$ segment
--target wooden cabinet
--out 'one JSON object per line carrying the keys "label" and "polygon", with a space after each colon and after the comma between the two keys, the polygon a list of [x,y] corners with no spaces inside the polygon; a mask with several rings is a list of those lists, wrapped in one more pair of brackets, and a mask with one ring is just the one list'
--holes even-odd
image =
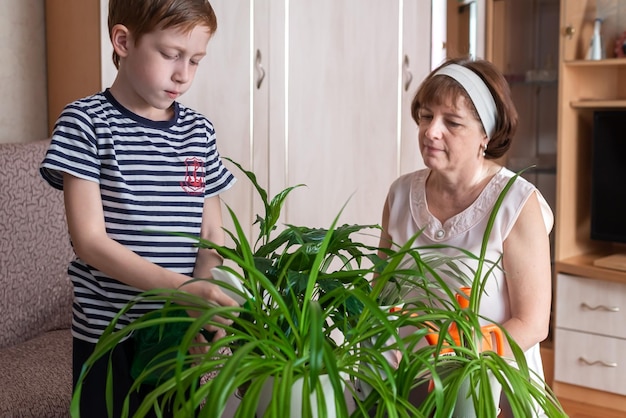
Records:
{"label": "wooden cabinet", "polygon": [[626,321],[626,283],[618,283],[564,274],[559,274],[557,278],[559,293],[556,315],[556,329],[555,334],[558,341],[557,357],[555,355],[555,379],[558,381],[605,391],[626,396],[626,364],[623,360],[623,354],[626,350],[626,329],[623,325]]}
{"label": "wooden cabinet", "polygon": [[[194,84],[180,101],[206,114],[215,125],[220,152],[253,170],[272,195],[286,187],[302,183],[308,186],[293,192],[284,209],[284,222],[328,227],[347,202],[340,223],[379,223],[387,188],[398,175],[419,168],[422,164],[417,145],[417,128],[410,115],[410,102],[420,82],[430,70],[430,2],[391,0],[293,0],[286,2],[263,0],[211,0],[218,17],[218,29],[199,68]],[[49,15],[49,31],[61,34],[49,44],[49,54],[53,57],[67,47],[68,34],[78,32],[61,18],[67,8],[92,6],[90,11],[100,10],[96,18],[74,19],[69,24],[87,26],[91,34],[99,34],[92,48],[83,47],[81,60],[87,55],[96,62],[86,70],[96,78],[98,85],[83,86],[80,95],[90,94],[109,85],[115,76],[106,26],[106,0],[47,0],[47,7],[64,8]],[[262,208],[251,199],[254,194],[245,177],[237,172],[240,182],[223,197],[245,223],[251,223]],[[74,80],[58,70],[51,78],[51,112],[58,114],[60,108],[52,105]],[[64,93],[62,104],[76,98]]]}
{"label": "wooden cabinet", "polygon": [[[556,292],[555,378],[554,389],[557,397],[626,411],[626,399],[623,357],[625,336],[623,330],[623,320],[619,319],[626,307],[623,302],[626,297],[626,272],[598,267],[593,264],[597,258],[624,251],[624,245],[590,239],[591,156],[593,111],[597,109],[626,109],[626,58],[614,58],[614,41],[626,30],[626,0],[561,0],[559,77],[557,167],[557,188],[555,266],[558,277]],[[603,18],[603,46],[608,58],[596,61],[586,60],[595,17]],[[618,313],[603,310],[591,311],[585,305],[603,305],[620,309]]]}
{"label": "wooden cabinet", "polygon": [[556,337],[562,347],[555,358],[555,380],[582,387],[609,392],[620,395],[626,395],[626,367],[623,361],[623,354],[626,349],[626,340],[557,328],[555,332]]}
{"label": "wooden cabinet", "polygon": [[[560,273],[557,278],[561,299],[561,303],[557,306],[557,327],[586,333],[618,338],[626,340],[626,297],[626,284],[588,278]],[[605,360],[612,363],[618,359]],[[623,389],[626,390],[626,383]]]}

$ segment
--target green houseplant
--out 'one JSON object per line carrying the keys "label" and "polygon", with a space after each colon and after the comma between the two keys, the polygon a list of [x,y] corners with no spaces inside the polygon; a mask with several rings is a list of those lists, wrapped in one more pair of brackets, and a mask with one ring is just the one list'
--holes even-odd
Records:
{"label": "green houseplant", "polygon": [[[455,248],[458,255],[453,257],[435,255],[438,249],[450,249],[449,245],[417,248],[409,250],[413,265],[404,275],[405,287],[419,288],[417,299],[404,299],[404,325],[430,329],[429,340],[436,348],[436,354],[432,365],[436,370],[433,376],[425,372],[419,376],[429,378],[432,389],[429,395],[421,405],[420,412],[426,416],[481,417],[495,417],[498,413],[498,400],[500,391],[508,398],[514,416],[527,417],[543,414],[550,417],[561,417],[566,416],[559,403],[545,383],[528,368],[522,351],[506,330],[478,313],[485,287],[491,271],[498,268],[501,260],[487,260],[485,256],[489,237],[498,211],[507,192],[521,172],[509,180],[500,194],[488,221],[479,254],[473,254],[461,248]],[[508,342],[513,353],[513,359],[506,359],[490,349],[485,349],[485,338],[491,343],[491,333],[497,334]],[[417,333],[403,338],[404,345],[417,345],[422,336]],[[477,267],[468,275],[458,268],[459,264],[468,265],[471,259]],[[459,288],[446,284],[443,274],[457,279]],[[470,410],[459,411],[460,403],[469,404]],[[424,271],[427,271],[428,281],[422,280]],[[389,275],[398,274],[390,270]]]}
{"label": "green houseplant", "polygon": [[[455,290],[447,286],[438,273],[439,269],[454,270],[455,260],[445,257],[422,257],[420,249],[411,248],[412,240],[395,251],[388,250],[384,261],[377,256],[378,250],[353,239],[353,235],[378,226],[350,225],[337,226],[337,218],[328,230],[286,225],[279,234],[276,227],[284,200],[296,187],[288,188],[270,200],[252,173],[242,169],[255,186],[265,206],[265,216],[256,218],[260,237],[251,245],[235,215],[229,208],[235,227],[229,234],[235,246],[221,246],[193,237],[201,248],[215,248],[227,261],[221,270],[239,281],[241,287],[222,282],[223,287],[243,299],[241,307],[217,307],[184,292],[159,289],[142,294],[140,299],[165,300],[165,307],[117,331],[111,325],[99,341],[91,360],[104,356],[121,340],[134,332],[156,327],[161,335],[168,333],[166,326],[183,325],[177,344],[165,350],[165,356],[138,375],[137,384],[145,383],[156,371],[161,377],[136,414],[141,416],[151,410],[161,411],[167,402],[178,416],[221,416],[231,395],[239,391],[241,400],[236,417],[268,416],[273,417],[306,416],[387,416],[391,417],[452,416],[460,386],[467,380],[480,389],[470,394],[479,416],[496,416],[492,401],[487,395],[488,385],[475,385],[490,372],[499,380],[517,416],[529,416],[532,398],[550,416],[563,416],[558,403],[550,393],[531,379],[521,350],[510,340],[518,365],[513,365],[491,352],[482,352],[475,338],[479,318],[480,280],[468,278],[473,287],[468,308],[463,308],[455,299]],[[194,338],[206,324],[215,324],[216,315],[232,319],[232,325],[226,327],[227,336],[206,346],[202,355],[188,349],[197,344]],[[415,387],[431,382],[432,389],[425,402],[418,406],[409,403],[409,395]],[[483,265],[496,268],[478,256],[459,249],[463,256],[479,260],[478,278]],[[419,340],[432,333],[438,336],[438,344],[421,346]],[[415,332],[401,338],[398,329],[403,326],[413,327]],[[406,289],[417,290],[421,298],[407,298]],[[453,323],[461,340],[456,341],[449,333]],[[297,382],[300,402],[294,401],[291,395]],[[381,306],[403,306],[398,313]],[[215,375],[203,384],[199,383],[208,372]],[[178,314],[189,310],[197,311],[193,317]],[[324,396],[323,383],[330,388],[330,396]],[[368,387],[366,395],[357,391],[357,387]],[[74,396],[73,411],[77,411],[78,396]],[[398,367],[392,366],[391,357],[398,358]],[[439,291],[433,291],[433,277]],[[89,360],[82,373],[88,373]],[[441,355],[445,343],[448,353]]]}

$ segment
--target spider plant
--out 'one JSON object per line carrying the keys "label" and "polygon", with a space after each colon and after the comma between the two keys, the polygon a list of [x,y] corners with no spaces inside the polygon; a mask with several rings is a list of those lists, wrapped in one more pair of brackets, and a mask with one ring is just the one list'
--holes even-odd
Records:
{"label": "spider plant", "polygon": [[[369,281],[378,263],[377,250],[352,237],[378,229],[376,225],[337,225],[337,218],[327,230],[286,224],[279,232],[277,224],[285,197],[299,186],[289,187],[270,200],[265,190],[259,186],[254,175],[234,162],[252,182],[265,206],[265,215],[256,219],[259,237],[251,244],[236,214],[229,208],[235,231],[227,231],[234,245],[227,247],[191,236],[200,248],[213,248],[227,261],[220,271],[239,280],[244,290],[223,282],[216,282],[245,300],[241,307],[218,307],[182,291],[161,289],[143,293],[136,301],[164,301],[164,307],[139,319],[120,330],[115,330],[115,319],[97,343],[92,361],[105,355],[120,341],[132,334],[155,328],[164,338],[172,331],[166,326],[174,326],[179,334],[177,343],[164,350],[161,357],[147,366],[137,377],[135,386],[154,382],[155,372],[159,377],[150,396],[144,401],[136,415],[143,416],[151,410],[161,411],[168,407],[178,416],[222,416],[230,395],[240,391],[242,399],[235,416],[247,418],[256,415],[264,388],[271,384],[272,394],[264,416],[290,417],[292,388],[296,382],[302,381],[302,416],[311,416],[313,409],[323,418],[333,409],[336,416],[347,416],[357,410],[363,416],[371,409],[384,411],[391,416],[416,416],[417,408],[397,395],[399,385],[410,386],[411,382],[395,382],[393,370],[384,356],[386,351],[403,350],[400,344],[363,348],[360,343],[374,335],[384,335],[386,340],[400,341],[393,318],[381,311]],[[193,354],[189,349],[196,345],[195,336],[208,324],[217,325],[216,316],[229,318],[233,323],[225,328],[228,336],[205,345],[205,354]],[[367,381],[378,397],[351,402],[355,379]],[[323,400],[320,376],[328,381],[337,396]],[[361,370],[360,364],[377,364],[387,377]],[[217,370],[217,376],[200,385],[202,377]],[[132,302],[119,313],[118,318],[132,307]],[[73,409],[77,410],[78,396],[74,396]],[[87,373],[92,362],[88,360],[83,373]]]}
{"label": "spider plant", "polygon": [[[136,301],[164,301],[164,307],[116,331],[114,320],[96,345],[96,350],[84,367],[83,376],[95,360],[108,354],[118,342],[141,330],[157,328],[160,336],[168,334],[167,326],[177,325],[179,340],[137,376],[135,387],[146,383],[156,374],[160,377],[135,416],[171,409],[176,417],[223,417],[228,399],[237,392],[242,397],[234,417],[347,416],[408,417],[452,417],[458,391],[467,378],[477,390],[470,393],[480,417],[496,416],[493,401],[485,395],[489,384],[481,384],[488,373],[494,374],[510,401],[516,416],[528,416],[534,400],[550,416],[564,416],[551,392],[532,379],[522,352],[506,332],[516,360],[515,365],[492,352],[483,351],[475,335],[480,328],[478,310],[483,283],[476,280],[466,309],[455,298],[456,289],[446,284],[441,273],[457,273],[457,264],[463,257],[477,261],[478,269],[470,281],[483,277],[480,270],[496,268],[483,257],[458,248],[460,257],[427,256],[424,248],[412,248],[413,240],[387,253],[384,261],[377,256],[379,250],[353,237],[377,230],[377,225],[338,225],[338,216],[327,230],[285,224],[279,232],[277,225],[285,198],[299,186],[287,188],[270,200],[252,173],[235,163],[254,185],[265,207],[265,215],[256,219],[260,235],[251,243],[235,213],[228,208],[235,229],[227,232],[234,245],[224,247],[190,235],[200,248],[214,248],[227,262],[219,270],[237,283],[215,282],[242,300],[241,307],[218,307],[183,291],[159,289],[141,294]],[[194,339],[207,325],[218,325],[217,317],[229,318],[233,324],[224,327],[227,336],[203,345]],[[408,398],[413,389],[430,381],[433,388],[423,405],[412,405]],[[77,416],[81,377],[72,404],[73,416]],[[438,344],[422,345],[425,336],[437,334]],[[449,331],[453,323],[462,339],[457,343]],[[393,312],[380,306],[402,304],[401,312]],[[414,332],[402,337],[398,330],[407,325]],[[323,381],[332,389],[328,397],[324,396]],[[292,396],[298,382],[299,404]],[[368,387],[368,394],[358,393],[359,385]],[[201,344],[204,352],[189,349]],[[420,296],[407,296],[408,288]],[[132,307],[131,303],[121,311],[118,317]],[[388,361],[398,357],[398,364]]]}

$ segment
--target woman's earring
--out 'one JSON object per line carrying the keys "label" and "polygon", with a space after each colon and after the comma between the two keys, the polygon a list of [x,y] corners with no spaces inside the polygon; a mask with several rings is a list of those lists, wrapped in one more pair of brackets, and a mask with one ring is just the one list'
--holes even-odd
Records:
{"label": "woman's earring", "polygon": [[482,154],[484,158],[486,155],[487,144],[483,144],[482,149],[483,147],[483,151]]}

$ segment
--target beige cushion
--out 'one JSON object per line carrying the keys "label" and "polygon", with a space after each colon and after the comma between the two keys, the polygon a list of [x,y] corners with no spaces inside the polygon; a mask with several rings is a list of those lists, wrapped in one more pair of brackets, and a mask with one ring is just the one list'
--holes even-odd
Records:
{"label": "beige cushion", "polygon": [[72,339],[69,329],[49,332],[43,335],[12,347],[0,350],[0,372],[2,379],[0,386],[0,417],[25,418],[44,418],[65,417],[69,416],[69,406],[71,401],[72,383]]}

